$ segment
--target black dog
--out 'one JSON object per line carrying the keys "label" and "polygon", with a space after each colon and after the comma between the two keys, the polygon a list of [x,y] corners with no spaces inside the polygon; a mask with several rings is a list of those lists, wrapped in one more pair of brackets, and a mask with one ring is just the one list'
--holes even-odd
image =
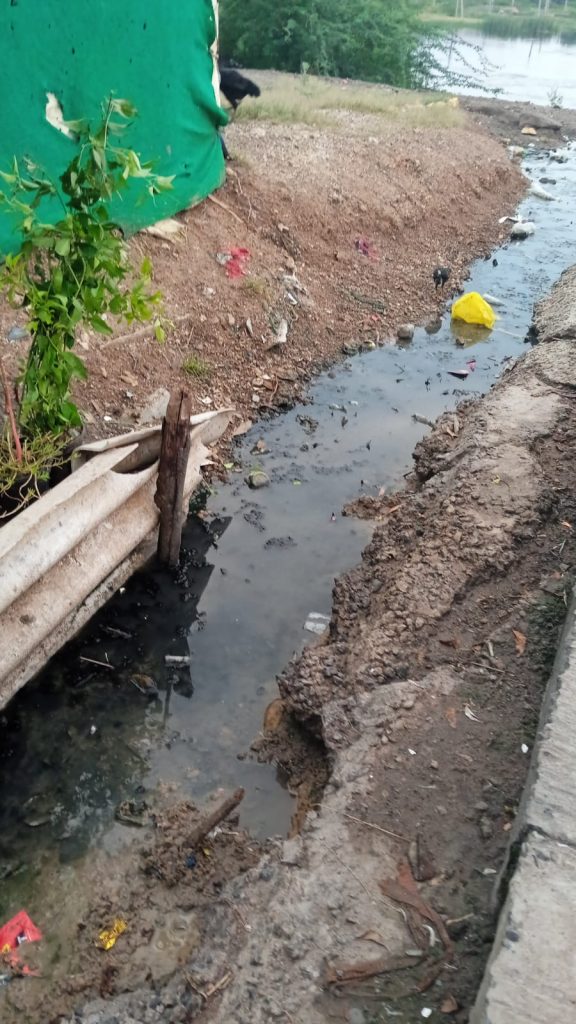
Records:
{"label": "black dog", "polygon": [[[261,93],[260,88],[253,82],[238,71],[234,61],[221,61],[219,63],[221,91],[235,112],[241,101],[247,96],[259,97]],[[224,159],[229,162],[232,158],[221,133],[220,138]]]}
{"label": "black dog", "polygon": [[219,66],[220,74],[220,83],[221,91],[235,111],[241,102],[246,96],[258,97],[262,94],[260,88],[252,81],[243,75],[235,68],[225,65],[221,62]]}

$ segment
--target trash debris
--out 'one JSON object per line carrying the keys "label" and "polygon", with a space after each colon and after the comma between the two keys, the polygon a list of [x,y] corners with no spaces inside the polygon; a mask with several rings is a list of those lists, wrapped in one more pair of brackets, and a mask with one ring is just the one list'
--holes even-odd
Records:
{"label": "trash debris", "polygon": [[34,924],[27,913],[24,911],[20,911],[5,924],[0,929],[0,955],[18,949],[21,944],[28,942],[36,942],[42,940],[43,936],[41,932]]}
{"label": "trash debris", "polygon": [[529,751],[529,747],[527,744],[523,743],[521,745],[521,751],[523,754],[527,754]]}
{"label": "trash debris", "polygon": [[523,240],[531,236],[535,233],[535,223],[528,221],[522,221],[515,223],[511,231],[510,236],[512,239]]}
{"label": "trash debris", "polygon": [[190,655],[165,655],[164,661],[166,665],[176,665],[189,666],[191,662]]}
{"label": "trash debris", "polygon": [[330,621],[329,617],[322,613],[310,612],[304,626],[307,631],[320,635],[324,633],[328,627]]}
{"label": "trash debris", "polygon": [[432,276],[437,291],[439,287],[442,290],[449,279],[451,274],[451,267],[439,266],[434,269]]}
{"label": "trash debris", "polygon": [[466,717],[470,720],[474,722],[479,722],[480,720],[475,714],[467,703],[464,707],[464,713]]}
{"label": "trash debris", "polygon": [[451,315],[453,320],[460,320],[470,324],[478,324],[491,330],[494,326],[497,318],[495,312],[486,300],[478,292],[469,292],[459,298],[452,306]]}
{"label": "trash debris", "polygon": [[13,326],[9,331],[7,336],[7,340],[12,343],[27,339],[29,336],[29,332],[27,329],[17,326]]}
{"label": "trash debris", "polygon": [[556,197],[554,196],[545,189],[537,182],[532,182],[530,189],[530,193],[539,198],[546,201],[555,201]]}
{"label": "trash debris", "polygon": [[117,940],[126,930],[128,926],[126,921],[121,918],[117,918],[110,929],[105,929],[98,934],[99,941],[101,948],[107,951],[111,949],[116,944]]}
{"label": "trash debris", "polygon": [[377,260],[378,256],[373,244],[364,238],[360,238],[356,240],[355,245],[356,250],[370,259]]}
{"label": "trash debris", "polygon": [[162,240],[172,242],[182,234],[185,226],[174,218],[168,218],[155,223],[148,227],[143,228],[142,232],[158,238]]}
{"label": "trash debris", "polygon": [[421,1016],[426,1019],[430,1018],[433,1012],[431,1008],[426,1007],[421,1010]]}
{"label": "trash debris", "polygon": [[475,358],[473,357],[466,361],[466,365],[470,371],[470,372],[474,372],[477,366],[477,362]]}
{"label": "trash debris", "polygon": [[470,369],[461,369],[457,370],[450,370],[446,372],[450,375],[459,379],[466,379],[470,373]]}
{"label": "trash debris", "polygon": [[232,279],[246,276],[247,270],[247,264],[251,256],[250,250],[243,247],[232,247],[230,250],[216,254],[217,262],[224,266],[227,277]]}
{"label": "trash debris", "polygon": [[269,350],[286,344],[288,336],[289,325],[287,320],[283,318],[280,322],[276,330],[272,343],[266,348]]}
{"label": "trash debris", "polygon": [[197,863],[197,857],[193,854],[189,854],[186,859],[186,868],[192,869],[196,867]]}
{"label": "trash debris", "polygon": [[528,125],[521,128],[521,134],[531,136],[537,136],[537,130],[533,127]]}
{"label": "trash debris", "polygon": [[525,650],[527,641],[527,637],[521,631],[517,630],[512,630],[515,640],[515,645],[516,651],[518,656],[522,656]]}
{"label": "trash debris", "polygon": [[487,303],[488,303],[492,306],[501,307],[505,305],[504,301],[500,299],[489,294],[485,293],[483,297]]}

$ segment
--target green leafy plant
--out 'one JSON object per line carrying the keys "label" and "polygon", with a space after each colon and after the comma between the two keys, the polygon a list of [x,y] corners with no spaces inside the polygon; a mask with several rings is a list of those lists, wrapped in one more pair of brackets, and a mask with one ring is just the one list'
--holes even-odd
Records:
{"label": "green leafy plant", "polygon": [[182,364],[182,370],[189,376],[200,380],[210,378],[212,370],[209,363],[204,360],[200,357],[193,354],[185,359]]}
{"label": "green leafy plant", "polygon": [[[144,199],[170,188],[172,179],[155,175],[151,165],[142,163],[135,151],[119,146],[116,141],[137,112],[127,100],[111,99],[104,105],[101,121],[93,131],[87,122],[67,122],[77,141],[77,153],[56,184],[49,179],[38,165],[29,159],[14,162],[10,173],[1,173],[5,186],[0,193],[0,208],[15,218],[22,240],[18,252],[8,255],[0,271],[0,287],[14,306],[25,307],[32,341],[19,381],[21,388],[18,422],[23,437],[59,436],[82,424],[80,414],[69,393],[74,378],[86,378],[86,368],[81,358],[73,351],[77,329],[82,325],[105,335],[113,333],[108,318],[124,318],[127,322],[151,320],[161,300],[160,292],[151,290],[152,266],[147,259],[136,273],[130,262],[121,229],[109,215],[107,203],[125,188],[130,179],[142,179]],[[48,223],[41,214],[59,204],[63,216],[54,223]],[[162,324],[157,320],[156,333],[160,341],[163,337]]]}

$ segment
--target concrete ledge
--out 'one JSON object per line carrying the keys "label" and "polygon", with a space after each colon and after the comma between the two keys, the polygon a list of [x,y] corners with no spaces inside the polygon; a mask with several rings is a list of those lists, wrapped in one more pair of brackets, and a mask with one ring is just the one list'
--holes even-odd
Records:
{"label": "concrete ledge", "polygon": [[576,1019],[576,850],[534,833],[523,843],[520,857],[500,919],[492,954],[476,1004],[470,1018],[470,1024],[573,1024]]}
{"label": "concrete ledge", "polygon": [[492,952],[469,1024],[570,1024],[576,1022],[576,602],[572,600],[543,703],[537,739],[511,846],[511,855],[519,854],[502,910]]}

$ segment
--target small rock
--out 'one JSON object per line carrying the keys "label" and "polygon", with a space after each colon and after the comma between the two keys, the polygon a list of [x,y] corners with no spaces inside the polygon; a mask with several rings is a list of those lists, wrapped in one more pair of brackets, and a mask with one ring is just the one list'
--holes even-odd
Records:
{"label": "small rock", "polygon": [[347,1024],[366,1024],[366,1018],[362,1010],[357,1008],[352,1008],[349,1012],[347,1018]]}
{"label": "small rock", "polygon": [[475,810],[480,812],[484,812],[488,810],[489,804],[484,801],[478,801],[475,805]]}
{"label": "small rock", "polygon": [[492,837],[494,833],[493,825],[489,818],[484,815],[480,818],[479,823],[479,827],[480,833],[483,839],[488,839]]}
{"label": "small rock", "polygon": [[295,837],[295,838],[287,840],[283,843],[282,863],[288,866],[299,866],[301,862],[303,854],[303,842],[301,837]]}
{"label": "small rock", "polygon": [[438,761],[434,760],[433,759],[430,763],[430,768],[436,771],[439,769],[439,765]]}
{"label": "small rock", "polygon": [[415,325],[408,323],[399,326],[397,330],[397,336],[399,340],[411,341],[413,339],[415,331]]}
{"label": "small rock", "polygon": [[258,489],[269,485],[270,480],[267,474],[260,470],[254,470],[249,473],[246,483],[253,489]]}

